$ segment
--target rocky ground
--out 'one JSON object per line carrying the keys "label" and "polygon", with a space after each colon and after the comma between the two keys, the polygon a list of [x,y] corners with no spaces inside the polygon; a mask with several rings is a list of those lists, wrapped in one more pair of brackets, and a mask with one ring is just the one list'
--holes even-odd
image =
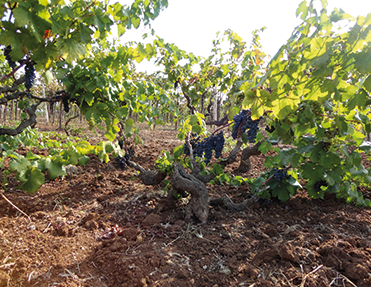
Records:
{"label": "rocky ground", "polygon": [[[163,186],[145,186],[136,178],[134,169],[118,170],[114,162],[101,163],[97,157],[91,155],[91,161],[74,175],[47,182],[33,196],[16,189],[17,182],[10,182],[11,189],[3,194],[28,216],[23,215],[4,199],[0,197],[0,287],[11,286],[218,286],[301,286],[350,286],[371,287],[371,210],[346,204],[330,195],[324,200],[311,200],[303,190],[285,204],[275,202],[268,205],[260,201],[248,211],[236,213],[228,211],[220,207],[211,207],[208,223],[203,225],[184,221],[184,207],[186,202],[168,202]],[[158,129],[154,132],[147,130],[140,132],[146,144],[137,147],[135,161],[147,168],[152,168],[159,153],[163,150],[170,150],[181,143],[176,140],[176,131],[168,129]],[[233,202],[240,202],[251,196],[248,186],[235,187],[229,186],[207,185],[211,198],[228,195]],[[263,155],[252,158],[253,168],[245,177],[255,177],[262,169]]]}

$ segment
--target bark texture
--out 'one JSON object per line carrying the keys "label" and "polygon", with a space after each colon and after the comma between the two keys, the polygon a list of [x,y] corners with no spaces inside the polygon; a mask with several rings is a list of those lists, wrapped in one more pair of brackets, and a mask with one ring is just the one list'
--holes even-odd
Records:
{"label": "bark texture", "polygon": [[148,185],[156,185],[160,183],[166,178],[167,174],[166,172],[155,171],[151,170],[146,170],[138,164],[135,163],[129,160],[128,165],[131,167],[139,171],[140,173],[138,177],[139,177],[143,184]]}
{"label": "bark texture", "polygon": [[229,210],[237,211],[237,212],[241,211],[248,210],[250,206],[257,202],[260,198],[257,194],[254,194],[251,198],[247,199],[242,202],[237,204],[232,202],[230,198],[224,197],[214,199],[210,201],[210,205],[214,206],[219,205],[224,207]]}
{"label": "bark texture", "polygon": [[191,174],[187,174],[182,167],[182,166],[176,163],[174,165],[173,172],[171,176],[171,183],[174,189],[181,191],[186,191],[191,194],[190,200],[186,208],[186,220],[191,218],[194,215],[202,223],[206,223],[208,218],[209,210],[209,199],[208,192],[203,182],[199,180]]}
{"label": "bark texture", "polygon": [[254,155],[259,155],[260,153],[259,148],[262,143],[263,142],[259,142],[253,146],[244,148],[241,155],[240,166],[236,169],[236,173],[237,172],[245,173],[249,171],[251,167],[251,164],[250,157]]}

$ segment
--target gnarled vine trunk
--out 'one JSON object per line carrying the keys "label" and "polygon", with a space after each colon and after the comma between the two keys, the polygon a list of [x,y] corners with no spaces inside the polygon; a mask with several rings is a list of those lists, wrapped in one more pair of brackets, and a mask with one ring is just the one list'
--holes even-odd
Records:
{"label": "gnarled vine trunk", "polygon": [[254,155],[256,155],[260,154],[259,148],[262,143],[263,142],[259,142],[253,146],[244,148],[241,155],[240,164],[236,171],[237,172],[245,173],[249,171],[251,167],[250,157]]}
{"label": "gnarled vine trunk", "polygon": [[156,185],[160,183],[166,178],[167,174],[166,172],[147,170],[146,170],[138,164],[135,163],[129,160],[128,165],[128,166],[132,167],[140,172],[139,176],[138,176],[142,183],[146,185]]}
{"label": "gnarled vine trunk", "polygon": [[171,176],[171,183],[175,190],[186,191],[191,194],[190,200],[186,208],[186,220],[191,218],[193,214],[202,223],[206,223],[208,217],[209,211],[209,198],[208,191],[202,181],[199,180],[191,174],[187,174],[184,170],[180,164],[175,163],[173,168],[173,172]]}

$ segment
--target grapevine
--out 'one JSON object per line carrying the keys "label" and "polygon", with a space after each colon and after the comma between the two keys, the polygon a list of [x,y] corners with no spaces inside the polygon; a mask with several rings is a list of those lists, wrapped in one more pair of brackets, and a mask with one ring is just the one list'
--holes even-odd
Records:
{"label": "grapevine", "polygon": [[282,182],[283,180],[291,178],[291,174],[290,176],[287,172],[287,169],[279,169],[275,168],[274,171],[274,177],[277,182]]}
{"label": "grapevine", "polygon": [[5,47],[4,51],[4,55],[9,65],[12,69],[15,69],[16,65],[16,64],[12,59],[10,55],[11,50],[11,46],[9,45]]}
{"label": "grapevine", "polygon": [[[190,137],[189,142],[192,147],[193,152],[195,150],[197,145],[200,143],[200,138],[202,138],[195,133],[191,133]],[[190,150],[187,141],[186,141],[183,146],[185,156],[186,155],[190,155]]]}
{"label": "grapevine", "polygon": [[124,169],[127,167],[128,163],[133,157],[135,153],[134,149],[133,148],[129,148],[123,157],[119,156],[115,158],[116,163],[119,168],[123,170]]}
{"label": "grapevine", "polygon": [[256,120],[252,120],[251,115],[251,110],[243,110],[233,118],[234,124],[232,134],[233,139],[235,139],[238,137],[239,133],[242,134],[246,132],[247,138],[250,143],[255,143],[256,136],[259,129],[259,124],[262,117],[260,117]]}
{"label": "grapevine", "polygon": [[62,99],[63,107],[65,112],[68,113],[70,109],[69,104],[70,99],[70,95],[69,94],[65,94],[67,95],[64,95]]}
{"label": "grapevine", "polygon": [[31,89],[34,83],[35,77],[35,70],[34,65],[32,61],[28,61],[25,66],[25,79],[26,77],[25,87],[29,90]]}
{"label": "grapevine", "polygon": [[[197,134],[192,134],[192,138],[189,141],[192,147],[195,156],[201,158],[205,158],[204,160],[205,164],[209,164],[213,154],[213,151],[215,151],[215,158],[221,157],[225,142],[223,131],[222,131],[215,135],[211,135],[203,139],[196,135]],[[186,141],[183,147],[185,155],[190,155],[190,150]]]}

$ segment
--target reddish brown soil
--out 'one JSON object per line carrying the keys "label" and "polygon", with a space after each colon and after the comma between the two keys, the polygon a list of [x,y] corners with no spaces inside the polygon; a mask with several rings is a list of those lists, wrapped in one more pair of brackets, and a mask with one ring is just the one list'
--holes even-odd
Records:
{"label": "reddish brown soil", "polygon": [[[371,210],[352,206],[330,196],[324,200],[310,200],[303,191],[286,203],[258,204],[248,211],[236,213],[217,207],[211,208],[208,223],[203,225],[184,221],[184,203],[171,204],[166,200],[163,186],[145,186],[136,178],[132,169],[118,170],[112,161],[105,165],[92,155],[90,162],[76,175],[45,183],[35,195],[28,195],[14,187],[4,193],[7,198],[27,214],[29,218],[25,217],[2,198],[0,200],[0,287],[11,286],[217,286],[350,286],[371,287]],[[181,143],[176,140],[176,132],[169,130],[156,130],[155,132],[143,131],[144,145],[137,148],[136,162],[147,168],[152,168],[160,150],[171,149]],[[248,187],[208,186],[211,198],[227,195],[236,203],[251,196]],[[253,169],[246,177],[255,176],[262,169],[263,155],[252,159]]]}

